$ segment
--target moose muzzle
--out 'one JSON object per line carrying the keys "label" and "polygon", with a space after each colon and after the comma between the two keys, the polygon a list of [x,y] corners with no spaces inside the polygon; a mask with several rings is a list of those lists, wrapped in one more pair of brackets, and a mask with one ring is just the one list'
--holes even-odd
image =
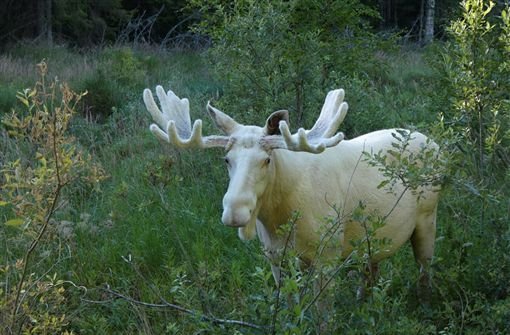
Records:
{"label": "moose muzzle", "polygon": [[251,220],[256,201],[250,197],[237,196],[233,197],[228,191],[223,200],[223,208],[222,221],[224,225],[232,227],[243,227],[247,225]]}

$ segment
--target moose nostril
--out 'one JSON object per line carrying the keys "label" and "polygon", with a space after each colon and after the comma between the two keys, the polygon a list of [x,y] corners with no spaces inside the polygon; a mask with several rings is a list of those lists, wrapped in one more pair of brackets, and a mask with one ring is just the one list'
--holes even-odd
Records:
{"label": "moose nostril", "polygon": [[236,209],[228,208],[224,210],[222,217],[222,221],[225,225],[230,226],[237,227],[244,226],[249,223],[252,214],[252,210],[247,208],[238,208]]}

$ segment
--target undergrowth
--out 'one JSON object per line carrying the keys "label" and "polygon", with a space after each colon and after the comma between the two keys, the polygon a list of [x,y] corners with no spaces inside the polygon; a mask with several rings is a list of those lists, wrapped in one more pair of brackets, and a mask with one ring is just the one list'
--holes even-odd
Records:
{"label": "undergrowth", "polygon": [[[46,331],[86,334],[188,334],[197,333],[220,334],[317,334],[318,311],[301,304],[290,305],[284,295],[306,295],[303,304],[314,298],[308,287],[311,278],[300,270],[294,254],[289,251],[284,262],[290,274],[278,292],[259,242],[240,242],[236,232],[220,225],[222,195],[228,183],[221,150],[195,151],[176,151],[161,144],[147,131],[150,118],[141,101],[141,89],[161,84],[190,99],[192,116],[204,120],[204,133],[214,133],[204,108],[207,101],[226,96],[202,55],[116,48],[79,53],[65,48],[54,50],[19,46],[0,58],[0,104],[2,116],[24,107],[16,101],[16,93],[38,79],[27,67],[45,57],[50,65],[49,78],[56,74],[87,95],[76,106],[78,116],[69,124],[69,134],[75,137],[74,147],[90,154],[91,161],[98,161],[109,177],[96,186],[81,181],[70,187],[52,222],[53,229],[34,254],[24,281],[30,287],[23,300],[33,302],[28,306],[15,303],[16,289],[24,265],[23,256],[33,234],[15,227],[29,224],[14,217],[5,197],[0,208],[2,325],[12,325],[12,315],[28,315],[31,308],[40,314],[32,319],[13,318],[36,332],[34,321],[46,314]],[[465,21],[465,26],[452,26],[459,39],[446,49],[440,44],[421,51],[389,50],[376,54],[371,61],[384,60],[384,71],[348,73],[340,79],[351,108],[342,129],[349,138],[380,128],[413,127],[430,134],[445,150],[443,160],[449,163],[440,203],[435,257],[432,264],[433,284],[430,303],[420,304],[415,286],[419,276],[410,247],[403,247],[395,256],[381,264],[380,275],[365,302],[357,301],[356,292],[360,281],[353,270],[363,270],[363,257],[338,263],[332,291],[327,292],[333,307],[324,322],[328,333],[367,334],[504,334],[510,331],[510,299],[508,295],[510,240],[508,225],[508,97],[507,62],[491,61],[491,77],[472,76],[468,65],[488,61],[482,53],[469,53],[458,47],[469,27],[480,23]],[[4,124],[0,134],[0,167],[4,171],[17,161],[34,167],[42,161],[30,157],[30,143],[19,144]],[[266,110],[247,111],[244,99],[237,107],[231,95],[224,103],[234,109],[228,112],[241,122],[266,120]],[[498,30],[483,35],[500,42],[503,59],[508,60],[508,21]],[[483,120],[471,108],[482,100]],[[484,96],[471,101],[473,89]],[[472,132],[482,120],[482,132]],[[450,58],[436,57],[441,49]],[[480,59],[470,60],[467,55],[479,55]],[[411,176],[415,170],[397,170],[406,173]],[[178,305],[193,313],[177,310]],[[390,165],[387,176],[395,174]],[[490,85],[497,78],[499,85]]]}

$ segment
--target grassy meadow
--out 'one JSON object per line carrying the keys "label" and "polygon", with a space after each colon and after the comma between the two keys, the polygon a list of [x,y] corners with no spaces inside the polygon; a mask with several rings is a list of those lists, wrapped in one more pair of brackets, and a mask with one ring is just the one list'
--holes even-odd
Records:
{"label": "grassy meadow", "polygon": [[[248,117],[232,103],[222,105],[222,97],[228,93],[202,53],[114,47],[81,52],[59,47],[51,48],[19,45],[0,56],[0,115],[9,115],[12,110],[23,111],[23,106],[16,98],[16,92],[32,86],[38,79],[35,65],[45,58],[48,65],[48,79],[56,77],[77,92],[88,91],[77,106],[67,134],[75,138],[76,147],[91,155],[90,159],[104,171],[105,178],[93,186],[77,183],[70,184],[63,193],[47,232],[32,256],[29,288],[34,294],[25,297],[25,310],[33,328],[46,323],[55,333],[104,334],[316,334],[317,310],[293,308],[279,295],[259,241],[240,241],[235,230],[221,225],[221,201],[228,182],[222,149],[177,151],[158,142],[147,129],[152,120],[143,105],[142,90],[159,84],[190,100],[192,117],[204,119],[206,135],[216,132],[205,111],[206,101],[213,100],[240,122],[257,118],[260,126],[272,110],[258,110]],[[432,267],[433,279],[432,297],[428,303],[419,303],[416,290],[418,271],[409,245],[403,247],[395,256],[381,264],[381,276],[364,303],[355,298],[359,280],[350,272],[363,264],[348,264],[341,268],[330,293],[334,308],[328,313],[325,334],[504,334],[510,332],[510,302],[508,285],[510,278],[510,240],[508,201],[477,196],[475,186],[450,182],[445,186],[439,208],[436,252]],[[336,79],[345,90],[350,109],[341,128],[349,138],[378,129],[392,127],[414,127],[434,138],[441,114],[450,108],[448,92],[442,89],[442,75],[437,66],[439,45],[417,51],[401,48],[378,55],[382,67],[375,73],[358,73]],[[34,235],[26,223],[20,226],[0,225],[0,277],[1,311],[9,310],[12,303],[9,294],[20,273],[11,270],[21,258]],[[30,151],[21,150],[5,125],[0,130],[0,170],[19,158],[31,162]],[[283,291],[294,292],[292,286],[301,288],[307,274],[301,274],[289,255],[288,268],[296,275],[287,281]],[[14,209],[6,205],[0,207],[0,224],[12,218]],[[208,317],[252,323],[263,328],[229,322],[211,321]],[[194,315],[177,311],[170,303],[195,311]],[[12,322],[5,315],[0,318],[2,325]],[[308,111],[310,120],[319,115],[317,111]],[[482,210],[490,220],[480,218]]]}

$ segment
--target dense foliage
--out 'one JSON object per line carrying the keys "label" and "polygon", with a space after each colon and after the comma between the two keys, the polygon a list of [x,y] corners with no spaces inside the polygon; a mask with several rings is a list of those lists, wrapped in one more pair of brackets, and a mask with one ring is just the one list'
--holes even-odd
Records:
{"label": "dense foliage", "polygon": [[[467,299],[482,292],[486,297],[503,298],[508,296],[508,281],[510,269],[507,255],[510,247],[508,226],[509,218],[508,208],[510,196],[507,186],[510,180],[510,98],[509,35],[510,24],[508,8],[496,18],[488,16],[494,8],[494,3],[476,0],[462,2],[463,17],[451,23],[450,32],[452,39],[442,54],[443,59],[441,64],[442,78],[449,109],[441,108],[441,118],[437,130],[449,157],[450,171],[449,176],[451,184],[442,202],[448,209],[447,213],[456,219],[457,225],[449,227],[447,235],[461,247],[458,253],[464,259],[461,272],[468,271],[463,276],[469,279],[474,287],[483,282],[476,292],[468,290],[464,291]],[[476,252],[482,248],[488,252],[482,256]],[[468,270],[470,261],[477,265]]]}
{"label": "dense foliage", "polygon": [[[176,26],[188,16],[181,11],[186,1],[180,0],[146,0],[142,1],[130,0],[76,0],[72,1],[62,0],[22,0],[20,1],[7,1],[2,8],[2,15],[0,19],[0,46],[8,46],[11,42],[25,39],[38,40],[44,43],[68,43],[75,46],[86,47],[108,44],[112,43],[119,39],[119,33],[129,34],[132,40],[138,38],[131,33],[143,33],[143,38],[161,41],[172,27]],[[187,26],[178,27],[177,33],[182,33]],[[151,17],[155,20],[143,21]],[[137,26],[134,30],[133,25]]]}
{"label": "dense foliage", "polygon": [[377,12],[355,0],[341,3],[334,1],[319,2],[301,1],[243,1],[229,7],[225,6],[221,2],[196,1],[192,4],[208,15],[203,18],[198,30],[212,37],[214,45],[209,54],[225,93],[221,101],[244,111],[249,115],[256,115],[261,112],[286,107],[290,109],[296,123],[301,126],[313,120],[305,120],[306,111],[317,110],[322,102],[324,92],[329,88],[338,86],[346,74],[367,70],[371,65],[375,66],[376,50],[381,50],[383,44],[371,30],[368,23],[370,18],[377,17]]}
{"label": "dense foliage", "polygon": [[[25,40],[46,43],[69,44],[74,46],[85,47],[109,44],[120,41],[155,42],[168,46],[182,45],[183,40],[191,37],[188,30],[190,24],[199,21],[204,13],[189,10],[188,4],[196,1],[172,0],[49,0],[8,0],[3,3],[0,19],[0,47],[7,47],[16,41]],[[360,2],[379,12],[378,18],[372,18],[370,22],[382,31],[402,32],[408,40],[418,40],[423,37],[425,6],[430,0],[415,1],[407,0],[396,1],[392,0],[365,0]],[[457,10],[457,1],[453,0],[436,1],[435,9],[436,27],[436,36],[444,37],[444,29]],[[361,1],[325,1],[308,0],[301,1],[303,18],[302,24],[307,21],[308,9],[317,10],[332,5],[338,7],[353,8],[352,4]],[[222,4],[225,8],[244,1],[214,1],[210,3]],[[203,40],[194,38],[186,42],[188,46],[199,41],[202,46]],[[325,15],[332,14],[324,10]]]}
{"label": "dense foliage", "polygon": [[[505,334],[510,332],[510,231],[509,227],[510,151],[510,12],[487,1],[466,0],[456,9],[461,15],[449,24],[447,42],[416,50],[396,45],[398,38],[377,42],[377,29],[370,28],[378,14],[359,1],[351,0],[342,8],[330,2],[296,0],[267,2],[239,1],[229,8],[223,1],[192,1],[203,13],[202,27],[216,43],[205,53],[170,51],[145,44],[143,48],[120,46],[78,52],[62,47],[17,45],[0,55],[0,186],[0,324],[4,333],[151,334],[316,334],[317,319],[323,320],[323,334]],[[219,151],[177,151],[160,144],[147,130],[150,118],[141,101],[141,89],[161,84],[190,99],[192,117],[207,120],[204,105],[210,98],[241,122],[262,124],[269,112],[277,108],[291,109],[293,125],[311,123],[327,90],[343,86],[350,109],[342,129],[350,137],[384,127],[416,128],[432,136],[442,149],[441,160],[429,160],[420,170],[397,157],[405,139],[395,145],[396,164],[386,165],[384,157],[368,157],[388,178],[389,186],[394,178],[404,179],[412,189],[417,184],[442,182],[431,299],[419,300],[416,284],[418,273],[410,248],[404,247],[398,254],[381,264],[381,274],[364,301],[357,301],[358,276],[370,251],[361,243],[355,256],[329,265],[336,274],[331,290],[324,292],[332,306],[327,315],[318,315],[310,287],[314,273],[302,272],[290,250],[283,261],[289,275],[278,290],[258,242],[240,242],[236,232],[220,225],[221,199],[227,180]],[[361,208],[355,215],[359,221],[371,220]],[[204,132],[215,132],[206,120]],[[344,25],[330,23],[340,16]],[[304,3],[317,5],[304,11]],[[39,60],[48,59],[49,68]]]}
{"label": "dense foliage", "polygon": [[[2,120],[9,137],[15,140],[8,146],[3,147],[6,156],[17,155],[18,159],[2,163],[1,170],[2,189],[0,205],[7,220],[3,224],[3,235],[6,251],[0,270],[3,280],[0,308],[3,332],[7,334],[20,333],[60,333],[68,323],[64,304],[66,300],[64,283],[56,273],[51,271],[52,264],[58,264],[67,252],[55,240],[68,240],[74,232],[66,221],[55,220],[56,213],[66,208],[65,193],[74,184],[81,182],[81,190],[85,189],[87,183],[94,184],[101,182],[103,174],[100,168],[92,162],[90,156],[78,148],[73,138],[67,135],[68,126],[77,104],[83,96],[73,92],[66,84],[46,80],[47,64],[43,62],[37,65],[40,77],[34,87],[19,92],[17,96],[25,110],[5,115]],[[56,259],[56,263],[45,262],[45,257],[40,256],[41,251]],[[43,273],[34,272],[33,267],[49,269]],[[9,231],[15,229],[14,235]]]}

